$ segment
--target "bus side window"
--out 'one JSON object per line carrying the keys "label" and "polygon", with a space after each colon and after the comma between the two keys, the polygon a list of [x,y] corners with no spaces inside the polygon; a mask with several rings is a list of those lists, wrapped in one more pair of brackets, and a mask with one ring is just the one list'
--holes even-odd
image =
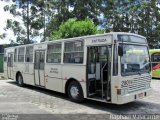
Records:
{"label": "bus side window", "polygon": [[160,53],[157,52],[157,53],[152,54],[151,57],[151,61],[154,62],[160,62]]}
{"label": "bus side window", "polygon": [[47,54],[47,62],[50,63],[61,63],[61,50],[62,52],[61,47],[61,43],[56,43],[54,44],[50,44],[48,45]]}
{"label": "bus side window", "polygon": [[154,55],[156,54],[152,54],[151,57],[151,61],[154,62],[155,60],[154,59]]}
{"label": "bus side window", "polygon": [[25,61],[26,62],[33,62],[33,46],[27,46],[26,48]]}
{"label": "bus side window", "polygon": [[18,62],[24,62],[24,47],[20,47],[18,51]]}
{"label": "bus side window", "polygon": [[65,43],[64,52],[64,63],[77,63],[75,64],[83,63],[84,49],[83,41],[77,40],[78,41],[67,42]]}

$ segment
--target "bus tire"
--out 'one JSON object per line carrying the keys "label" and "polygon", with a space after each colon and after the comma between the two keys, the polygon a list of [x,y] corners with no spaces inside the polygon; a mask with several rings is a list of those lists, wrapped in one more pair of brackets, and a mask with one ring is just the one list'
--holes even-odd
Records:
{"label": "bus tire", "polygon": [[20,72],[17,77],[17,82],[20,87],[23,87],[24,85],[23,78]]}
{"label": "bus tire", "polygon": [[73,82],[69,83],[68,90],[68,97],[69,97],[71,101],[75,102],[80,103],[84,101],[84,97],[83,92],[81,85],[77,82],[75,81],[71,81]]}

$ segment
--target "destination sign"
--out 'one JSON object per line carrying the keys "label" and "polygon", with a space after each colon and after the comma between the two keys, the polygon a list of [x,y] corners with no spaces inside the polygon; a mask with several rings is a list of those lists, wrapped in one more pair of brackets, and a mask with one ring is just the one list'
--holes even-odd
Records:
{"label": "destination sign", "polygon": [[86,38],[85,43],[87,45],[92,45],[105,44],[111,44],[112,42],[112,36],[111,35],[108,35],[104,36],[100,36],[88,38]]}
{"label": "destination sign", "polygon": [[14,52],[14,48],[8,48],[7,50],[6,48],[6,53]]}
{"label": "destination sign", "polygon": [[96,43],[103,42],[107,42],[107,39],[105,38],[103,39],[96,39],[92,40],[92,43]]}
{"label": "destination sign", "polygon": [[47,44],[38,44],[34,46],[34,48],[35,50],[40,49],[47,49]]}

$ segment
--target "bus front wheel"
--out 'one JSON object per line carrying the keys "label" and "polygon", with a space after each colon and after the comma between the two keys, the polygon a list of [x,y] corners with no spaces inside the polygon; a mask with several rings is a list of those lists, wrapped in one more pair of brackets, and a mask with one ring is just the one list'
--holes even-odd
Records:
{"label": "bus front wheel", "polygon": [[78,82],[74,81],[73,81],[69,84],[68,89],[68,95],[71,101],[76,102],[78,102],[79,103],[84,101],[83,91],[82,88]]}

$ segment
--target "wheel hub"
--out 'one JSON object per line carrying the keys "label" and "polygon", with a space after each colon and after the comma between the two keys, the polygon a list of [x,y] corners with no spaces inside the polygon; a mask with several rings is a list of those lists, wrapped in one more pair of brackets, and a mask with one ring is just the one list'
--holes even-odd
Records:
{"label": "wheel hub", "polygon": [[19,84],[23,83],[22,82],[21,76],[19,76],[18,79]]}
{"label": "wheel hub", "polygon": [[71,95],[73,98],[77,98],[77,97],[79,93],[78,88],[76,86],[72,86],[70,90]]}

